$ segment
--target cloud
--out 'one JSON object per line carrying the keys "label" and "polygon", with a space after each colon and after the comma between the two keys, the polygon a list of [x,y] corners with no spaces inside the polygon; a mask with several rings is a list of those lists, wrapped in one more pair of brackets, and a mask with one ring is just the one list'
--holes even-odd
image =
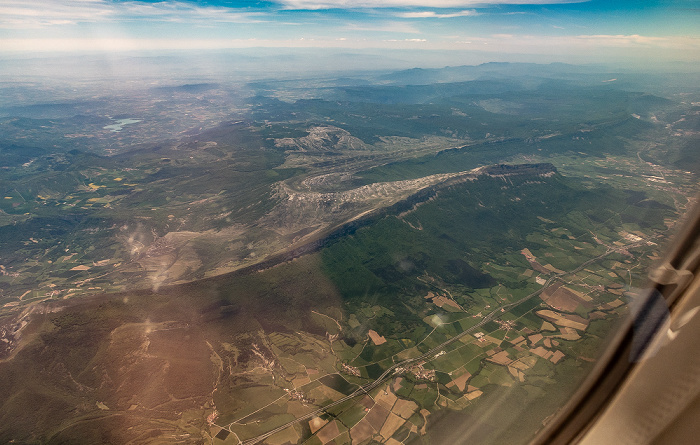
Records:
{"label": "cloud", "polygon": [[685,44],[691,43],[700,44],[700,39],[694,38],[672,37],[662,37],[635,35],[580,35],[571,37],[573,40],[588,44],[611,46],[651,45],[656,46],[678,45],[681,41]]}
{"label": "cloud", "polygon": [[396,16],[402,18],[449,18],[469,16],[474,16],[479,14],[473,10],[464,10],[459,12],[451,13],[439,13],[432,11],[411,12],[397,13]]}
{"label": "cloud", "polygon": [[341,48],[351,50],[377,49],[383,51],[396,49],[405,50],[434,50],[437,58],[441,51],[449,51],[450,58],[483,53],[483,61],[493,60],[496,53],[498,60],[531,60],[536,57],[541,61],[565,61],[571,63],[585,63],[607,61],[654,61],[661,63],[666,60],[696,61],[700,50],[700,38],[682,37],[653,37],[638,35],[581,35],[560,37],[510,34],[472,35],[453,36],[449,39],[431,38],[395,38],[339,37],[291,38],[283,39],[247,38],[243,39],[205,38],[198,39],[186,38],[99,38],[93,39],[71,38],[0,38],[0,54],[43,52],[59,53],[68,52],[96,51],[106,53],[121,51],[152,50],[197,50],[262,47],[273,48]]}
{"label": "cloud", "polygon": [[381,32],[404,33],[416,34],[420,32],[419,30],[409,23],[393,21],[386,21],[388,22],[372,23],[349,23],[343,28],[349,31],[360,31]]}
{"label": "cloud", "polygon": [[383,49],[390,48],[413,48],[418,43],[426,43],[427,39],[405,39],[377,40],[339,38],[327,39],[300,38],[288,39],[191,39],[125,38],[98,38],[85,40],[80,38],[12,38],[6,39],[0,38],[0,54],[37,52],[64,53],[94,51],[105,53],[138,51],[147,50],[211,50],[259,47],[272,48],[343,48],[352,49],[375,48]]}
{"label": "cloud", "polygon": [[261,14],[252,12],[241,12],[231,8],[208,6],[199,6],[193,3],[181,2],[170,2],[148,3],[132,1],[123,3],[125,6],[124,14],[131,17],[147,19],[182,20],[188,20],[192,21],[203,20],[211,20],[219,22],[223,22],[258,21],[253,19],[253,16]]}
{"label": "cloud", "polygon": [[165,1],[154,3],[149,3],[138,1],[113,2],[106,0],[41,0],[29,2],[22,0],[4,0],[0,7],[0,28],[40,28],[59,25],[68,25],[81,23],[124,22],[142,20],[187,23],[234,22],[258,22],[260,13],[252,12],[243,12],[230,8],[206,6],[180,1]]}
{"label": "cloud", "polygon": [[0,39],[0,48],[17,52],[26,52],[30,51],[45,52],[99,51],[103,52],[176,49],[181,50],[243,48],[254,46],[269,46],[273,47],[296,46],[303,46],[290,41],[261,41],[254,39],[185,39],[101,38],[86,39],[76,38],[34,38],[30,39]]}
{"label": "cloud", "polygon": [[397,42],[404,43],[404,42],[415,43],[420,43],[427,42],[427,39],[412,38],[410,39],[386,39],[382,41],[388,43],[393,44]]}
{"label": "cloud", "polygon": [[101,0],[65,1],[41,1],[31,2],[12,0],[5,0],[0,6],[0,26],[13,28],[18,27],[32,28],[55,25],[73,24],[85,21],[97,21],[114,14],[115,10],[111,5]]}
{"label": "cloud", "polygon": [[519,5],[535,4],[536,5],[557,4],[580,3],[586,2],[590,0],[433,0],[427,6],[425,0],[278,0],[278,3],[288,9],[303,10],[338,9],[395,8],[413,8],[417,7],[448,8],[482,7],[482,6],[506,4]]}
{"label": "cloud", "polygon": [[453,42],[463,44],[479,44],[495,46],[512,50],[519,48],[525,48],[538,51],[549,50],[559,50],[568,49],[573,51],[598,48],[659,49],[671,49],[678,50],[685,49],[696,52],[700,49],[700,38],[677,36],[662,37],[637,35],[579,35],[559,36],[555,37],[542,35],[504,34],[493,34],[489,36],[466,36],[454,37]]}

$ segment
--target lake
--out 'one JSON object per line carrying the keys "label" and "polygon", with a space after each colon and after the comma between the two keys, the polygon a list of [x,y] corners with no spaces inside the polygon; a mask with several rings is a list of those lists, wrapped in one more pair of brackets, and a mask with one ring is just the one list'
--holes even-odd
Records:
{"label": "lake", "polygon": [[141,119],[128,118],[124,119],[117,119],[114,124],[108,125],[103,127],[103,129],[107,129],[113,132],[118,132],[122,130],[124,126],[140,122],[142,121]]}

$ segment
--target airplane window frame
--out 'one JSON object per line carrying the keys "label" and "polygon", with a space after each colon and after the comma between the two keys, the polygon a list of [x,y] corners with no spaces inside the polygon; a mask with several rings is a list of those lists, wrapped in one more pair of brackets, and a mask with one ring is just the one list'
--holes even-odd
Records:
{"label": "airplane window frame", "polygon": [[[635,354],[640,352],[634,350],[638,324],[643,316],[644,311],[640,310],[638,314],[625,319],[610,340],[608,347],[603,350],[601,355],[592,371],[566,405],[562,407],[535,437],[529,444],[536,445],[550,444],[554,445],[578,443],[593,426],[618,393],[623,384],[629,379],[639,360],[634,360]],[[700,278],[700,205],[697,205],[687,214],[683,225],[671,239],[664,261],[649,273],[649,286],[640,298],[646,298],[644,305],[654,304],[651,295],[660,295],[667,306],[672,320],[674,315],[682,311],[684,304],[689,298],[685,292],[690,286],[690,280],[681,278],[689,274],[697,282]],[[651,334],[656,334],[664,323],[657,324]],[[652,338],[646,338],[644,350],[649,347]],[[640,356],[646,351],[642,350]]]}

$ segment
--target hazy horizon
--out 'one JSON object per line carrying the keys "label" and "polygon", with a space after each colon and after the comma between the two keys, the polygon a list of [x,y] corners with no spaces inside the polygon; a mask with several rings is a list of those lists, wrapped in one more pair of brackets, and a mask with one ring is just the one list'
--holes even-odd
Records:
{"label": "hazy horizon", "polygon": [[411,0],[376,1],[306,0],[277,0],[263,3],[242,1],[162,1],[158,2],[101,0],[24,2],[8,0],[0,7],[0,52],[3,56],[94,54],[117,55],[137,51],[209,50],[288,51],[324,51],[374,54],[386,59],[378,67],[407,68],[405,54],[423,54],[424,61],[408,57],[416,66],[439,66],[483,63],[487,61],[593,63],[611,63],[634,66],[662,65],[673,61],[696,62],[700,59],[700,36],[697,29],[697,9],[687,0],[659,2],[540,0],[444,0],[427,4]]}

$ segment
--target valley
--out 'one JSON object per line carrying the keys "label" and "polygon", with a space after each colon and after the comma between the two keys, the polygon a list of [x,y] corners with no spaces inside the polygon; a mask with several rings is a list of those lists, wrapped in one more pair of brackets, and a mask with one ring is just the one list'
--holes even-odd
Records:
{"label": "valley", "polygon": [[526,443],[565,402],[591,369],[611,333],[630,316],[630,304],[643,293],[648,269],[663,258],[665,246],[697,199],[699,174],[696,151],[700,119],[696,87],[663,96],[638,91],[639,78],[616,73],[617,83],[603,83],[611,74],[569,68],[540,66],[485,66],[361,75],[365,86],[348,85],[346,79],[256,81],[234,88],[224,82],[158,86],[132,102],[119,98],[120,113],[107,114],[102,104],[110,97],[58,107],[38,104],[0,108],[0,161],[0,401],[0,441],[28,443],[209,443],[214,444],[451,443],[449,423],[472,425],[465,437],[482,444]]}

